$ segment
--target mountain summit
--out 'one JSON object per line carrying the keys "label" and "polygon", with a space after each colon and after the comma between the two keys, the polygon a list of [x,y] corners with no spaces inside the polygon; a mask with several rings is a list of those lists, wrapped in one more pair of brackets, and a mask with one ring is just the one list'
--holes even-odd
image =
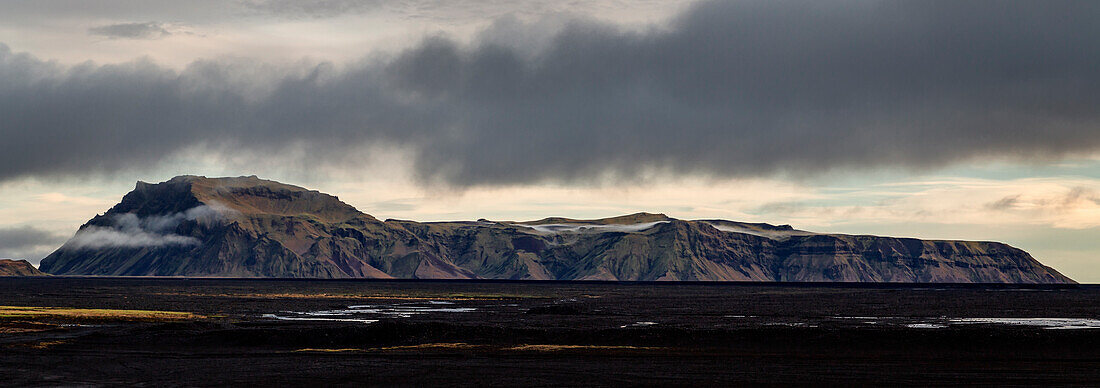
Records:
{"label": "mountain summit", "polygon": [[515,279],[550,280],[645,280],[910,282],[1073,283],[1071,279],[1043,265],[1022,250],[997,242],[945,241],[815,233],[784,226],[716,220],[679,220],[662,214],[642,213],[595,220],[552,218],[527,222],[418,222],[395,220],[380,221],[327,194],[251,176],[231,178],[183,176],[155,184],[141,182],[114,207],[84,224],[70,241],[43,260],[40,269],[49,274],[80,275],[340,278]]}

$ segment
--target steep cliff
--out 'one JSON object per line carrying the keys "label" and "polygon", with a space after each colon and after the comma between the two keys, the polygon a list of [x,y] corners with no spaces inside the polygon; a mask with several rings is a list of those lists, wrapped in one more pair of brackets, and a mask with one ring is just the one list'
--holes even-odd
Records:
{"label": "steep cliff", "polygon": [[886,237],[819,234],[783,226],[715,220],[684,221],[658,214],[642,213],[598,220],[555,218],[526,222],[495,222],[491,221],[422,223],[398,220],[380,221],[327,194],[253,177],[221,178],[183,176],[158,184],[139,183],[117,206],[87,222],[72,239],[42,262],[41,270],[54,274],[337,278],[481,278],[504,279],[776,281],[1060,283],[1073,281],[1017,249],[997,242],[935,241]]}

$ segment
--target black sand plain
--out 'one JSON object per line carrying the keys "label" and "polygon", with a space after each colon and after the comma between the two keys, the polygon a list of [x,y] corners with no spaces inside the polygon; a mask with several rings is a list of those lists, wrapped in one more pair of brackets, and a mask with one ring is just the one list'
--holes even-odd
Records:
{"label": "black sand plain", "polygon": [[[529,386],[901,385],[1094,386],[1100,383],[1100,328],[1085,328],[1100,319],[1100,286],[908,285],[692,283],[608,283],[572,282],[287,280],[109,278],[0,278],[0,306],[106,309],[88,313],[24,316],[0,314],[0,386],[213,386],[236,385]],[[168,316],[111,316],[115,310],[151,310],[192,313]],[[1065,318],[1057,321],[1034,324],[1033,318]]]}

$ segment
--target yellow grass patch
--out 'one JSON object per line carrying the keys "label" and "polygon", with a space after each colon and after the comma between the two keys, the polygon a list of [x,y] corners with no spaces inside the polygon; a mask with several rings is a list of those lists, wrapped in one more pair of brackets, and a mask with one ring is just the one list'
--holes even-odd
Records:
{"label": "yellow grass patch", "polygon": [[486,345],[478,345],[463,343],[428,343],[424,344],[397,346],[377,348],[377,350],[417,350],[440,349],[470,349],[483,347]]}
{"label": "yellow grass patch", "polygon": [[35,349],[46,349],[53,346],[60,345],[66,343],[66,341],[60,340],[53,341],[45,341],[34,343],[27,345],[28,346]]}
{"label": "yellow grass patch", "polygon": [[10,327],[0,326],[0,334],[18,334],[39,332],[46,331],[54,327]]}
{"label": "yellow grass patch", "polygon": [[128,320],[182,320],[200,318],[202,316],[184,312],[136,310],[100,309],[87,309],[55,307],[0,306],[0,318],[19,319],[53,318],[107,320],[111,319]]}

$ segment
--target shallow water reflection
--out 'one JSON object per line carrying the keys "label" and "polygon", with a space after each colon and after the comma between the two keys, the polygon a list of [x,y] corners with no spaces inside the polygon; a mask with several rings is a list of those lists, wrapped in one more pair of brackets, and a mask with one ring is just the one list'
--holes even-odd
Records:
{"label": "shallow water reflection", "polygon": [[263,317],[280,320],[315,321],[338,321],[371,323],[376,322],[381,318],[407,318],[415,315],[435,313],[463,313],[477,311],[475,307],[449,307],[455,303],[447,301],[430,301],[413,302],[389,304],[350,305],[345,309],[310,311],[305,312],[285,311],[275,314],[264,314]]}

